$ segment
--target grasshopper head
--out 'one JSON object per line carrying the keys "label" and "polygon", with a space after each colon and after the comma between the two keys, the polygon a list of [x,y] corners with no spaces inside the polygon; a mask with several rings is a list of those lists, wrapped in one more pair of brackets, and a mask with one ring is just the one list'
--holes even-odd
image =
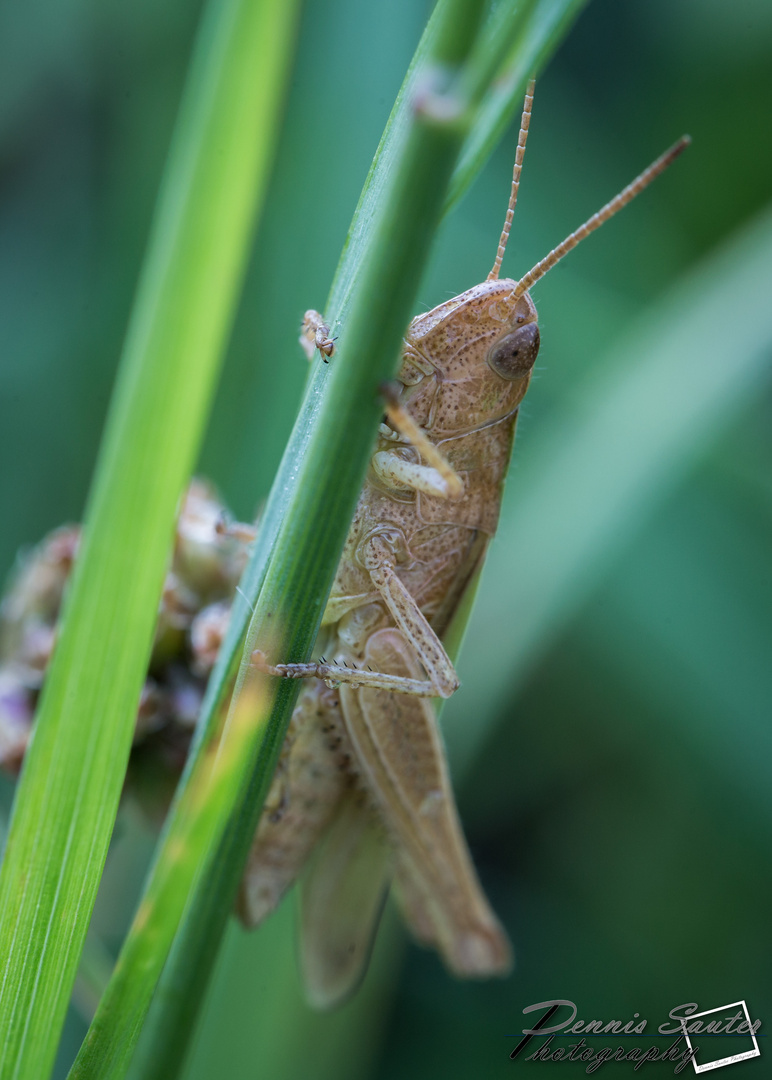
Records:
{"label": "grasshopper head", "polygon": [[536,311],[528,291],[564,256],[647,187],[687,147],[690,137],[684,136],[617,195],[564,240],[517,281],[498,278],[509,236],[516,203],[535,87],[532,79],[528,84],[518,140],[509,204],[493,267],[484,282],[412,321],[407,337],[401,377],[415,420],[437,435],[445,436],[482,427],[515,412],[526,391],[539,347],[539,333]]}
{"label": "grasshopper head", "polygon": [[412,321],[408,332],[401,379],[406,385],[413,415],[440,437],[484,426],[513,413],[526,393],[539,347],[539,332],[535,307],[528,293],[515,296],[516,281],[506,279],[484,282]]}

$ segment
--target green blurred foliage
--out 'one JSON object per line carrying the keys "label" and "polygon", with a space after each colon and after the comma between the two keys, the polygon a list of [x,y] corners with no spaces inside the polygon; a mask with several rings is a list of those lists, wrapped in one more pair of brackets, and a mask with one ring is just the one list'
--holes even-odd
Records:
{"label": "green blurred foliage", "polygon": [[[601,583],[551,641],[503,705],[460,790],[461,811],[483,880],[515,943],[518,969],[502,984],[463,985],[448,978],[435,956],[410,946],[395,996],[371,991],[374,1013],[315,1028],[288,990],[284,1012],[266,1004],[292,964],[287,913],[248,938],[235,928],[216,979],[190,1076],[231,1075],[376,1077],[552,1075],[558,1067],[507,1060],[528,1004],[556,997],[572,998],[584,1019],[647,1017],[653,1031],[673,1006],[694,1000],[703,1010],[745,998],[753,1016],[772,1022],[770,934],[772,799],[744,773],[770,717],[772,399],[762,386],[745,414],[719,429],[685,482],[664,491],[641,527],[608,557]],[[47,5],[0,9],[0,456],[0,573],[9,570],[17,550],[64,521],[80,519],[198,12],[197,5]],[[539,368],[521,417],[508,495],[516,505],[518,465],[536,432],[572,401],[598,356],[684,273],[765,205],[772,194],[769,122],[772,106],[772,18],[767,0],[593,1],[540,81],[506,273],[523,272],[685,130],[695,142],[670,173],[535,289],[543,329]],[[322,305],[371,156],[428,12],[404,0],[380,5],[308,0],[277,165],[200,470],[215,480],[238,516],[248,516],[266,493],[294,416],[306,374],[296,338],[303,309]],[[428,308],[485,277],[495,251],[511,172],[514,130],[443,229],[420,298]],[[125,815],[92,929],[113,950],[127,922],[149,851],[149,832]],[[70,1058],[85,1028],[74,1010],[61,1061]],[[764,1076],[764,1061],[735,1065],[732,1076]],[[601,1075],[631,1076],[630,1064],[605,1066]],[[462,689],[452,708],[477,715]],[[468,632],[485,642],[484,611]],[[651,1064],[646,1075],[672,1075],[672,1066]],[[767,778],[772,763],[759,753],[754,766]],[[732,310],[716,310],[717,325],[731,325]]]}

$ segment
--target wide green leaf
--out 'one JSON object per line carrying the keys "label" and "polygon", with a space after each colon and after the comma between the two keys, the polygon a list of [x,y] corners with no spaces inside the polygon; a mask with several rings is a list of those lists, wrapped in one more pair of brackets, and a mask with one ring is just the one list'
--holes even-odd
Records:
{"label": "wide green leaf", "polygon": [[177,506],[195,461],[237,300],[257,208],[262,197],[274,143],[294,17],[292,5],[246,0],[212,0],[205,16],[183,100],[88,507],[82,543],[15,804],[0,883],[0,948],[4,973],[0,994],[0,1071],[4,1077],[42,1079],[50,1070],[114,822],[133,733],[137,704],[146,669]]}

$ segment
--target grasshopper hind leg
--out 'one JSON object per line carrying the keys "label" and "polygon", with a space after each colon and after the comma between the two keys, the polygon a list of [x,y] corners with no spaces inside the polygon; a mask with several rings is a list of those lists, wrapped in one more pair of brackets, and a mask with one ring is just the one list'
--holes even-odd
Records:
{"label": "grasshopper hind leg", "polygon": [[[340,686],[344,723],[356,755],[357,764],[374,796],[396,854],[396,867],[404,911],[420,940],[437,947],[450,970],[462,977],[484,977],[507,974],[511,966],[511,953],[507,937],[491,909],[479,883],[459,821],[435,715],[430,702],[409,695],[397,695],[365,687],[356,690]],[[375,632],[368,641],[366,659],[384,670],[414,678],[417,662],[409,644],[396,629],[390,628]]]}
{"label": "grasshopper hind leg", "polygon": [[305,689],[294,711],[277,770],[251,848],[237,901],[237,913],[246,927],[255,927],[273,911],[296,878],[323,831],[329,824],[343,795],[352,783],[349,746],[341,721],[338,695],[317,683]]}

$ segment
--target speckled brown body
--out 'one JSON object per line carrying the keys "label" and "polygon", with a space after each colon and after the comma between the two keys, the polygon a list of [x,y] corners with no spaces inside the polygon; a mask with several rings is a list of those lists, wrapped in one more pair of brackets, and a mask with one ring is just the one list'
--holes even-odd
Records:
{"label": "speckled brown body", "polygon": [[[440,637],[444,633],[470,577],[474,571],[497,524],[503,483],[510,458],[518,407],[529,385],[530,367],[518,380],[506,381],[485,363],[492,345],[509,331],[536,320],[535,308],[527,295],[513,306],[510,299],[516,283],[504,280],[483,283],[413,320],[406,336],[400,375],[401,395],[410,413],[464,481],[463,495],[456,499],[439,498],[419,492],[389,487],[371,470],[361,495],[324,617],[323,626],[339,624],[343,615],[378,599],[363,563],[362,550],[370,535],[392,529],[397,546],[397,572]],[[395,449],[408,460],[420,460],[419,450],[382,430],[375,452]]]}
{"label": "speckled brown body", "polygon": [[[413,320],[405,337],[397,398],[461,481],[460,493],[417,489],[383,464],[397,460],[428,469],[420,446],[388,423],[382,424],[320,630],[316,654],[335,664],[419,680],[429,668],[421,644],[404,639],[380,587],[372,551],[378,551],[439,638],[445,632],[497,526],[503,482],[510,458],[518,407],[527,390],[538,344],[535,307],[527,294],[514,298],[515,281],[487,281]],[[369,868],[368,898],[394,874],[403,913],[418,938],[439,948],[449,966],[460,975],[503,974],[511,964],[507,942],[478,885],[458,821],[430,701],[379,688],[314,679],[305,682],[269,799],[254,842],[242,890],[240,916],[252,926],[266,916],[298,874],[319,839],[337,819],[351,832],[351,797],[358,799],[357,819],[385,852],[380,871]],[[305,962],[306,980],[323,1005],[341,994],[334,972],[337,953],[326,941],[322,960],[313,951]],[[305,936],[329,939],[333,922],[323,912],[304,919]],[[340,986],[349,989],[348,957],[341,960]],[[508,343],[526,340],[527,349],[509,348]],[[356,946],[336,946],[342,955]],[[323,905],[307,903],[311,913]]]}

